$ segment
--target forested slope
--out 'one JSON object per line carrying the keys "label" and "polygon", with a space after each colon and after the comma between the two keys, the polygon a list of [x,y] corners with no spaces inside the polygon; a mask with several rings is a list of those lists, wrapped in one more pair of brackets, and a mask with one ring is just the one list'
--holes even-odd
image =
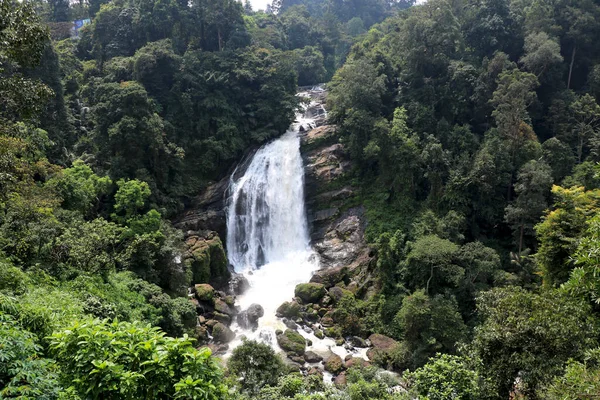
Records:
{"label": "forested slope", "polygon": [[[433,0],[411,8],[412,2],[352,1],[285,1],[272,5],[278,13],[256,11],[233,0],[120,0],[71,3],[63,0],[20,2],[0,0],[0,398],[40,399],[239,398],[353,399],[585,399],[600,392],[599,308],[600,152],[600,6],[592,0]],[[219,277],[197,274],[183,256],[183,234],[169,222],[209,185],[222,177],[249,151],[285,132],[298,105],[296,87],[328,81],[328,108],[333,137],[345,150],[354,168],[341,179],[357,188],[345,206],[364,206],[374,285],[359,295],[345,293],[334,307],[333,336],[387,337],[393,345],[373,356],[372,363],[403,374],[392,380],[371,367],[329,366],[338,372],[347,367],[345,386],[325,388],[320,377],[292,374],[270,348],[250,341],[233,354],[227,374],[206,348],[196,349],[198,315],[187,297],[189,287]],[[82,17],[92,19],[75,41],[61,28]],[[226,270],[222,245],[217,246],[222,266]]]}

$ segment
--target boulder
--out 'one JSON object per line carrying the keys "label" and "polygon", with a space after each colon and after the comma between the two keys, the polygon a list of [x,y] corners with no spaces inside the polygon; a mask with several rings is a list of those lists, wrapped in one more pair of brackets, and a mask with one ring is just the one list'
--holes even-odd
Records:
{"label": "boulder", "polygon": [[241,312],[237,317],[238,324],[244,329],[255,329],[258,325],[258,321],[264,314],[264,310],[262,306],[258,304],[252,304],[248,309]]}
{"label": "boulder", "polygon": [[323,357],[312,351],[306,351],[304,354],[304,360],[309,363],[315,363],[319,362],[323,360]]}
{"label": "boulder", "polygon": [[286,327],[290,329],[295,330],[298,328],[298,325],[293,321],[289,319],[284,319],[283,321]]}
{"label": "boulder", "polygon": [[334,378],[334,385],[339,388],[342,388],[346,386],[347,384],[346,372],[342,372]]}
{"label": "boulder", "polygon": [[338,267],[333,267],[322,269],[318,271],[311,277],[310,282],[323,284],[328,287],[332,287],[337,283],[344,280],[348,273],[348,268],[345,266],[336,266]]}
{"label": "boulder", "polygon": [[344,370],[344,365],[343,361],[340,356],[337,355],[337,354],[333,354],[326,360],[325,365],[325,370],[335,375],[339,374],[340,372]]}
{"label": "boulder", "polygon": [[279,345],[285,352],[300,356],[304,354],[306,347],[306,343],[304,337],[297,332],[288,328],[286,331],[281,334],[277,335],[277,341]]}
{"label": "boulder", "polygon": [[300,305],[295,301],[289,302],[285,301],[287,302],[285,302],[279,306],[276,312],[278,316],[282,317],[291,318],[295,318],[299,316],[301,309]]}
{"label": "boulder", "polygon": [[389,354],[397,346],[397,342],[393,339],[387,336],[379,334],[373,334],[368,338],[371,343],[372,348],[368,350],[367,355],[370,360],[373,360],[377,355],[377,353],[382,353]]}
{"label": "boulder", "polygon": [[215,295],[215,289],[209,284],[195,284],[193,291],[197,300],[201,302],[212,303]]}
{"label": "boulder", "polygon": [[353,366],[357,366],[366,367],[371,365],[370,363],[362,358],[358,357],[352,357],[346,361],[345,364],[348,369],[352,367]]}
{"label": "boulder", "polygon": [[235,315],[235,310],[229,305],[224,301],[221,299],[217,298],[214,302],[214,307],[217,312],[231,316]]}
{"label": "boulder", "polygon": [[217,342],[224,343],[228,343],[235,339],[235,333],[225,325],[221,322],[217,322],[213,327],[212,332],[213,339]]}
{"label": "boulder", "polygon": [[186,248],[184,254],[184,262],[190,269],[192,273],[192,282],[208,282],[215,286],[220,287],[226,285],[231,276],[228,266],[227,258],[221,241],[219,235],[215,232],[208,231],[200,234],[191,236],[186,239]]}
{"label": "boulder", "polygon": [[248,280],[244,275],[240,274],[234,274],[229,282],[229,292],[234,295],[240,295],[250,288],[250,284]]}
{"label": "boulder", "polygon": [[352,292],[349,291],[341,288],[337,286],[334,286],[329,289],[328,293],[332,300],[336,303],[337,303],[341,300],[344,295],[349,296],[353,296]]}
{"label": "boulder", "polygon": [[229,325],[230,325],[231,321],[231,317],[229,315],[218,312],[214,312],[213,315],[213,319],[224,324]]}
{"label": "boulder", "polygon": [[320,301],[326,293],[324,285],[319,283],[304,283],[296,286],[295,291],[295,296],[300,298],[304,303],[316,303]]}
{"label": "boulder", "polygon": [[317,367],[313,366],[314,367],[310,367],[307,372],[307,375],[316,375],[321,377],[322,380],[323,374],[323,373],[321,369]]}
{"label": "boulder", "polygon": [[368,346],[365,340],[357,336],[351,336],[348,341],[351,345],[355,347],[364,348],[368,347]]}

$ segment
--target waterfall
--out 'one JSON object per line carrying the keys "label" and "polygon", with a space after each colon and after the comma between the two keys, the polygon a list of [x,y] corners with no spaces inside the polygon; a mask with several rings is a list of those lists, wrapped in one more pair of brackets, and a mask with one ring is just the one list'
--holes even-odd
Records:
{"label": "waterfall", "polygon": [[[246,337],[268,343],[276,348],[275,329],[285,329],[284,325],[275,315],[277,307],[294,296],[294,289],[297,284],[307,282],[318,267],[317,258],[310,245],[304,200],[304,169],[300,149],[299,128],[312,124],[312,119],[300,114],[297,120],[283,136],[267,144],[256,152],[243,175],[230,183],[227,218],[227,245],[229,261],[236,271],[245,275],[251,287],[236,300],[242,311],[252,304],[260,304],[264,309],[264,315],[259,321],[258,330],[245,330],[234,323],[233,328]],[[230,346],[234,347],[239,343],[239,339]]]}
{"label": "waterfall", "polygon": [[228,210],[227,235],[227,245],[230,262],[238,272],[255,269],[266,264],[283,260],[290,253],[299,253],[309,249],[309,238],[304,205],[304,185],[303,164],[299,149],[300,143],[297,131],[290,130],[280,138],[262,148],[256,153],[243,176],[236,182],[232,182],[230,189],[232,193]]}

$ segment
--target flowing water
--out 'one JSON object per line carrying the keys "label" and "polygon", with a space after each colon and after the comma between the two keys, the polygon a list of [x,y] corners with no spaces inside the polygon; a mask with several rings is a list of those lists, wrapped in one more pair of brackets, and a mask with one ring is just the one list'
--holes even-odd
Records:
{"label": "flowing water", "polygon": [[[237,334],[237,339],[229,345],[231,350],[241,343],[241,336],[267,343],[279,352],[275,334],[276,329],[286,330],[284,323],[276,317],[276,310],[280,304],[294,297],[294,289],[297,284],[308,282],[312,274],[319,267],[318,258],[310,245],[304,198],[304,168],[300,150],[299,128],[313,125],[314,107],[310,107],[312,111],[297,115],[297,120],[282,137],[264,146],[256,152],[243,175],[230,183],[230,194],[227,219],[227,245],[229,260],[237,272],[245,275],[251,286],[243,295],[237,297],[237,304],[243,311],[253,304],[260,304],[264,309],[264,316],[260,318],[258,328],[254,330],[245,330],[235,323],[231,326]],[[318,340],[309,329],[304,330],[299,327],[299,332],[314,343],[309,349],[325,356],[333,352],[342,356],[348,353],[344,348],[336,346],[332,339]]]}

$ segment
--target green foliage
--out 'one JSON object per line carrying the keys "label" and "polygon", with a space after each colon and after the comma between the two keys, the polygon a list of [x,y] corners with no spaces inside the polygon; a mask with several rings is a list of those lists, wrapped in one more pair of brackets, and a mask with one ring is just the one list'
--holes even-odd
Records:
{"label": "green foliage", "polygon": [[38,343],[35,335],[21,328],[15,320],[10,316],[0,312],[0,397],[4,399],[29,399],[51,400],[59,398],[59,394],[63,391],[58,381],[58,371],[54,361],[41,357],[41,347]]}
{"label": "green foliage", "polygon": [[599,190],[586,191],[581,187],[564,188],[554,185],[552,192],[555,198],[554,210],[550,211],[536,227],[536,232],[540,245],[536,257],[544,277],[544,282],[548,285],[555,285],[565,282],[568,278],[569,273],[573,267],[573,261],[571,257],[577,247],[577,241],[586,230],[586,221],[597,209]]}
{"label": "green foliage", "polygon": [[395,352],[392,362],[402,369],[419,367],[425,364],[428,358],[439,352],[455,352],[457,343],[462,341],[466,338],[467,329],[458,310],[457,302],[452,298],[447,298],[440,295],[431,298],[420,290],[405,298],[400,309],[395,317],[391,328],[394,336],[402,340]]}
{"label": "green foliage", "polygon": [[[276,355],[272,348],[265,344],[252,341],[246,341],[234,349],[232,354],[228,361],[228,367],[231,372],[240,378],[242,391],[256,394],[266,385],[275,386],[280,378],[285,373],[285,367],[280,357]],[[295,383],[289,381],[283,384],[287,387],[286,391],[290,391],[289,385]]]}
{"label": "green foliage", "polygon": [[76,322],[66,330],[54,333],[50,339],[51,352],[61,369],[61,380],[67,386],[72,386],[80,396],[95,398],[120,398],[125,399],[162,397],[204,399],[225,399],[226,391],[221,382],[221,375],[207,348],[196,351],[187,337],[177,339],[166,337],[157,329],[137,323],[117,322],[110,323],[96,319]]}
{"label": "green foliage", "polygon": [[541,391],[540,397],[550,400],[576,400],[596,395],[600,389],[600,371],[598,364],[600,355],[598,349],[593,349],[586,353],[585,362],[569,361],[563,375],[554,379],[547,387]]}
{"label": "green foliage", "polygon": [[478,300],[478,310],[484,322],[475,329],[475,336],[471,346],[473,353],[482,363],[480,371],[481,376],[488,381],[494,398],[503,398],[507,396],[512,387],[517,376],[522,380],[524,393],[533,393],[560,371],[569,358],[581,359],[586,349],[596,346],[597,320],[592,316],[590,307],[582,301],[571,298],[557,291],[547,291],[540,294],[531,293],[517,287],[508,287],[489,291],[481,294]]}
{"label": "green foliage", "polygon": [[413,389],[421,400],[443,400],[447,399],[474,400],[480,398],[479,383],[479,379],[477,371],[470,369],[468,361],[462,357],[444,354],[438,354],[422,367],[411,373],[408,378],[411,380]]}
{"label": "green foliage", "polygon": [[107,177],[101,177],[95,174],[90,167],[81,160],[75,160],[71,168],[62,169],[59,174],[48,181],[47,185],[57,192],[62,201],[62,207],[69,210],[77,211],[84,215],[88,215],[98,207],[101,196],[108,194],[113,182]]}

